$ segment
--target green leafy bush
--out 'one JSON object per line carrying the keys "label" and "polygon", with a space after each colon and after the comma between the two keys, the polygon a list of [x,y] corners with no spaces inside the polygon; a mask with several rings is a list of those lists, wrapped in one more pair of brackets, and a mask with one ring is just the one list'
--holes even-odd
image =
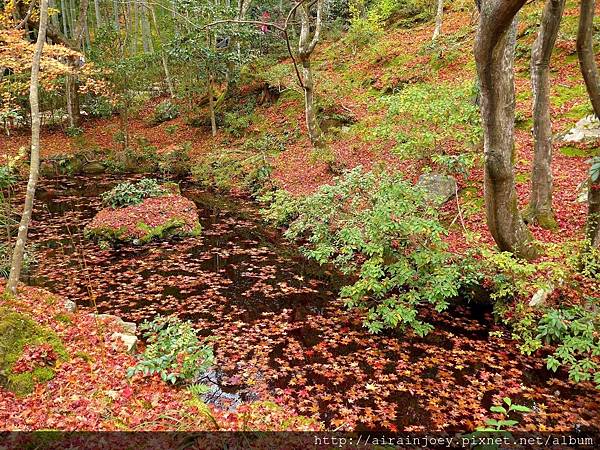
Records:
{"label": "green leafy bush", "polygon": [[[13,246],[8,243],[0,242],[0,277],[8,278],[10,273],[12,258]],[[23,259],[22,272],[27,273],[35,262],[35,256],[32,251],[31,245],[27,245]],[[6,240],[6,235],[2,237]]]}
{"label": "green leafy bush", "polygon": [[177,118],[179,115],[179,107],[175,104],[168,100],[165,100],[157,105],[157,106],[152,117],[151,122],[155,125]]}
{"label": "green leafy bush", "polygon": [[252,121],[252,116],[242,114],[238,112],[224,112],[224,122],[225,130],[231,134],[235,137],[241,137],[249,127]]}
{"label": "green leafy bush", "polygon": [[[440,144],[448,140],[458,141],[463,145],[475,146],[480,140],[481,132],[479,110],[476,104],[472,101],[473,87],[471,83],[465,83],[461,85],[427,84],[417,84],[408,86],[396,94],[384,97],[381,101],[388,111],[387,118],[371,132],[373,139],[386,138],[394,138],[397,143],[394,150],[400,157],[411,158],[419,157],[424,158],[435,154]],[[404,126],[400,131],[397,127],[399,116]]]}
{"label": "green leafy bush", "polygon": [[192,146],[191,142],[185,142],[170,151],[158,154],[157,158],[158,160],[158,169],[163,177],[173,176],[171,175],[182,176],[190,174],[190,151]]}
{"label": "green leafy bush", "polygon": [[207,371],[214,362],[213,348],[208,339],[200,340],[190,321],[183,321],[173,316],[166,317],[158,315],[152,322],[145,322],[139,327],[144,333],[147,344],[145,351],[139,357],[139,361],[135,366],[128,369],[128,376],[131,377],[139,373],[148,376],[159,373],[163,380],[174,384],[178,382],[193,384]]}
{"label": "green leafy bush", "polygon": [[4,190],[13,186],[17,181],[17,176],[13,167],[9,165],[2,165],[0,168],[0,189]]}
{"label": "green leafy bush", "polygon": [[281,189],[267,192],[258,198],[259,201],[267,206],[259,211],[265,220],[279,226],[283,226],[288,224],[298,216],[298,204],[300,200],[294,197],[286,191]]}
{"label": "green leafy bush", "polygon": [[358,307],[367,311],[365,325],[371,332],[379,332],[385,328],[410,327],[419,335],[426,335],[433,327],[419,319],[419,307],[430,302],[439,312],[447,308],[449,299],[457,295],[459,286],[459,268],[452,262],[443,239],[445,230],[439,221],[436,212],[425,200],[423,192],[397,174],[391,175],[384,173],[379,175],[356,168],[337,180],[335,185],[322,187],[314,194],[299,202],[297,219],[292,222],[286,234],[290,238],[307,240],[302,249],[304,253],[322,264],[331,263],[345,274],[357,274],[358,281],[341,289],[341,295],[348,307]]}
{"label": "green leafy bush", "polygon": [[254,194],[259,193],[269,181],[272,169],[267,152],[249,150],[223,151],[210,153],[203,160],[192,168],[192,174],[195,180],[201,185],[226,191],[236,188],[244,190]]}
{"label": "green leafy bush", "polygon": [[140,204],[144,199],[152,197],[159,197],[169,193],[157,180],[145,178],[136,183],[125,182],[119,184],[109,191],[101,195],[102,199],[105,204],[114,208],[125,207],[133,205]]}
{"label": "green leafy bush", "polygon": [[578,305],[566,308],[550,308],[546,310],[537,324],[537,334],[533,339],[541,344],[555,344],[556,348],[552,354],[547,357],[547,368],[556,372],[560,366],[568,369],[570,379],[576,382],[593,380],[600,388],[600,317],[598,313],[600,298],[589,298],[584,305]]}
{"label": "green leafy bush", "polygon": [[99,96],[90,96],[85,105],[84,104],[84,108],[90,116],[94,117],[107,118],[111,117],[115,112],[115,108],[113,104],[105,97]]}

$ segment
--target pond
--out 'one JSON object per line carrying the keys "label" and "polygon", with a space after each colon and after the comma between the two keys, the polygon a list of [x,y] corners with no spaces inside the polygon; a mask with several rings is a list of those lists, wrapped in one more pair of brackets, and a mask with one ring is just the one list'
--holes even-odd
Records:
{"label": "pond", "polygon": [[576,426],[597,427],[600,423],[600,394],[589,384],[575,385],[567,381],[565,373],[549,374],[542,359],[521,356],[514,341],[489,332],[504,330],[493,323],[488,307],[458,304],[445,314],[428,313],[437,329],[424,338],[394,333],[371,335],[363,328],[360,313],[347,310],[337,296],[340,279],[306,259],[275,230],[264,226],[255,206],[249,200],[212,194],[182,181],[182,193],[198,205],[203,227],[202,236],[173,242],[157,242],[144,247],[129,246],[107,250],[83,239],[83,229],[101,207],[100,194],[126,178],[101,176],[42,179],[38,192],[29,240],[36,246],[37,261],[26,282],[46,288],[81,305],[137,322],[162,314],[175,314],[194,323],[203,335],[216,335],[217,372],[210,377],[224,397],[236,402],[267,397],[294,407],[301,414],[317,417],[330,428],[365,430],[466,430],[482,424],[491,405],[502,395],[534,408],[534,412],[522,418],[521,425],[542,424],[549,428],[569,430]]}

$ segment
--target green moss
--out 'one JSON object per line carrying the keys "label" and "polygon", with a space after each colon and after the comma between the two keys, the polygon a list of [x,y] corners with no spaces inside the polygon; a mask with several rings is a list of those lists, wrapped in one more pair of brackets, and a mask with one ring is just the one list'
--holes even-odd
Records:
{"label": "green moss", "polygon": [[581,83],[581,85],[573,86],[566,86],[556,85],[553,90],[553,94],[550,98],[551,104],[556,107],[559,107],[563,105],[567,102],[577,98],[585,99],[587,95],[586,89],[584,83]]}
{"label": "green moss", "polygon": [[583,149],[572,146],[564,146],[558,150],[565,156],[581,158],[588,157],[600,156],[600,149],[598,148]]}
{"label": "green moss", "polygon": [[581,118],[593,113],[593,110],[590,103],[587,101],[585,101],[580,104],[574,106],[566,113],[562,116],[571,119],[577,120],[581,119]]}
{"label": "green moss", "polygon": [[99,227],[85,230],[84,235],[86,238],[100,242],[115,242],[122,241],[124,236],[127,231],[126,227],[112,228],[113,227],[102,226],[104,227]]}
{"label": "green moss", "polygon": [[8,389],[18,395],[26,395],[33,391],[35,383],[48,381],[55,375],[51,367],[42,367],[36,368],[32,371],[16,374],[12,372],[12,366],[18,361],[26,346],[31,345],[49,344],[57,354],[60,360],[65,360],[69,358],[64,346],[59,337],[52,331],[41,326],[27,316],[10,309],[2,307],[0,311],[0,382]]}
{"label": "green moss", "polygon": [[139,239],[140,243],[144,244],[156,239],[163,239],[176,236],[198,236],[201,232],[201,225],[198,223],[191,232],[185,232],[181,229],[185,226],[185,220],[178,218],[172,218],[163,224],[153,227],[151,227],[142,222],[138,223],[137,227],[145,233],[143,237]]}
{"label": "green moss", "polygon": [[64,313],[60,313],[56,315],[55,314],[54,318],[56,321],[61,322],[65,324],[71,324],[72,322],[72,320],[69,314]]}
{"label": "green moss", "polygon": [[76,351],[73,356],[79,358],[83,359],[84,361],[88,362],[92,360],[91,356],[87,353],[82,351]]}

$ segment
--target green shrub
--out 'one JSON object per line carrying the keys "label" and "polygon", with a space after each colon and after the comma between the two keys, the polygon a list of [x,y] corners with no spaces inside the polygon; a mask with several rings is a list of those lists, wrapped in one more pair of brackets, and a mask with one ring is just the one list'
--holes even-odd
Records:
{"label": "green shrub", "polygon": [[115,108],[113,104],[105,97],[99,96],[90,96],[89,100],[88,100],[84,106],[84,108],[90,116],[94,117],[107,118],[111,117],[115,112]]}
{"label": "green shrub", "polygon": [[82,135],[84,131],[83,128],[79,127],[71,126],[72,127],[68,127],[66,131],[66,135],[72,138],[74,138]]}
{"label": "green shrub", "polygon": [[[9,277],[12,259],[13,246],[3,242],[0,242],[0,277],[8,278]],[[32,265],[35,263],[35,256],[32,250],[31,245],[27,245],[24,256],[23,261],[22,272],[27,273]]]}
{"label": "green shrub", "polygon": [[144,199],[152,197],[159,197],[169,193],[157,180],[145,178],[136,183],[125,182],[119,184],[109,191],[101,195],[103,203],[114,208],[125,207],[142,203]]}
{"label": "green shrub", "polygon": [[258,200],[266,206],[260,210],[261,215],[263,216],[265,220],[274,224],[277,226],[283,226],[288,224],[298,216],[298,205],[300,200],[294,197],[286,191],[281,189],[267,192],[259,197]]}
{"label": "green shrub", "polygon": [[139,356],[139,360],[135,367],[128,368],[128,376],[131,377],[139,373],[148,376],[159,373],[163,380],[174,384],[178,382],[192,384],[198,380],[210,367],[214,362],[213,348],[208,339],[200,340],[190,321],[183,321],[173,316],[166,317],[158,315],[152,322],[145,322],[139,327],[144,333],[147,344],[145,351]]}
{"label": "green shrub", "polygon": [[0,189],[3,190],[11,187],[17,183],[18,179],[14,169],[11,165],[2,165],[0,168]]}
{"label": "green shrub", "polygon": [[513,327],[513,337],[521,341],[520,348],[523,353],[530,354],[545,346],[552,346],[553,350],[547,358],[547,368],[555,372],[561,367],[568,370],[570,379],[576,382],[593,380],[600,387],[600,317],[598,313],[600,298],[593,298],[589,297],[580,305],[561,307],[543,307],[535,309],[521,304],[517,307],[513,316],[505,321]]}
{"label": "green shrub", "polygon": [[177,118],[179,115],[179,107],[175,104],[168,100],[165,100],[157,105],[151,120],[152,124],[157,125],[164,122]]}
{"label": "green shrub", "polygon": [[224,126],[226,131],[231,134],[235,137],[241,137],[245,132],[250,125],[252,121],[252,116],[242,114],[238,112],[225,112],[224,117]]}
{"label": "green shrub", "polygon": [[246,150],[234,151],[226,151],[222,150],[207,155],[200,164],[195,165],[192,169],[192,175],[197,182],[204,186],[226,191],[236,188],[244,190],[254,194],[260,193],[268,182],[272,171],[267,152]]}
{"label": "green shrub", "polygon": [[191,142],[186,142],[170,151],[158,154],[158,169],[163,177],[168,177],[173,175],[180,176],[188,175],[190,172],[190,156]]}
{"label": "green shrub", "polygon": [[426,335],[433,327],[420,320],[418,308],[429,302],[439,311],[446,309],[449,300],[457,295],[459,286],[459,268],[452,262],[443,240],[445,230],[439,221],[435,210],[426,202],[423,192],[398,175],[364,173],[360,167],[337,179],[335,185],[322,187],[314,194],[299,202],[297,219],[292,222],[286,234],[290,238],[307,240],[302,249],[305,254],[322,264],[331,263],[345,274],[356,274],[358,281],[341,289],[341,295],[348,307],[356,307],[367,310],[365,325],[371,332],[379,332],[385,328],[410,327],[419,335]]}
{"label": "green shrub", "polygon": [[[464,146],[474,146],[479,143],[481,135],[479,109],[472,100],[473,88],[471,82],[456,86],[440,84],[418,84],[406,87],[397,94],[384,97],[381,101],[388,111],[387,118],[371,132],[373,139],[386,138],[395,138],[396,144],[394,151],[402,158],[425,158],[434,155],[442,143],[448,140],[458,141]],[[399,117],[404,125],[404,130],[398,130],[397,125]]]}

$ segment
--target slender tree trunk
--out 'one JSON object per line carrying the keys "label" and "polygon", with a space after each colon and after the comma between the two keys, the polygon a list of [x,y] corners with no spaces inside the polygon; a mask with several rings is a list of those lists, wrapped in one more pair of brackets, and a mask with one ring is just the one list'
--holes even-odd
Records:
{"label": "slender tree trunk", "polygon": [[310,59],[305,59],[301,61],[304,94],[305,98],[305,117],[308,131],[311,142],[316,146],[321,145],[322,136],[322,132],[319,125],[315,108],[314,89],[314,84],[311,66]]}
{"label": "slender tree trunk", "polygon": [[516,14],[527,0],[482,0],[480,18],[474,51],[481,91],[481,111],[484,135],[484,159],[485,163],[484,184],[487,223],[490,231],[500,250],[511,252],[520,257],[533,258],[536,254],[532,236],[520,216],[515,186],[513,161],[514,143],[514,111],[515,107],[514,78],[514,53],[516,42]]}
{"label": "slender tree trunk", "polygon": [[96,24],[97,28],[99,29],[101,28],[103,24],[102,17],[100,9],[100,5],[99,0],[94,0],[94,5]]}
{"label": "slender tree trunk", "polygon": [[113,3],[113,16],[114,28],[116,31],[120,31],[119,14],[119,4],[118,0],[114,0]]}
{"label": "slender tree trunk", "polygon": [[217,133],[217,129],[215,113],[214,99],[213,86],[213,81],[212,76],[209,72],[208,79],[208,88],[209,108],[211,124],[212,136],[215,137]]}
{"label": "slender tree trunk", "polygon": [[532,171],[532,182],[529,206],[526,215],[527,220],[533,223],[537,223],[544,228],[550,229],[557,228],[552,208],[552,198],[553,180],[551,167],[553,139],[550,112],[550,100],[549,67],[552,53],[557,37],[566,0],[547,0],[542,16],[539,33],[533,45],[531,60],[531,80],[533,96],[533,111],[534,157]]}
{"label": "slender tree trunk", "polygon": [[[66,96],[68,120],[71,128],[79,126],[81,120],[79,96],[78,93],[78,78],[75,72],[79,69],[78,65],[78,61],[70,61],[71,68],[74,73],[66,74]],[[83,47],[84,36],[87,19],[89,0],[81,0],[79,15],[73,34],[73,36],[77,50],[81,51]]]}
{"label": "slender tree trunk", "polygon": [[167,60],[166,54],[163,47],[160,30],[157,21],[154,6],[149,5],[153,26],[154,26],[161,54],[161,59],[166,80],[169,91],[171,97],[175,96],[173,84],[168,65]]}
{"label": "slender tree trunk", "polygon": [[[51,22],[55,28],[59,28],[60,25],[59,22],[58,14],[54,13],[50,18]],[[55,9],[57,9],[56,0],[50,0],[49,3],[49,7]]]}
{"label": "slender tree trunk", "polygon": [[435,22],[435,26],[432,38],[432,40],[436,40],[439,36],[441,34],[443,19],[444,0],[437,0],[437,10]]}
{"label": "slender tree trunk", "polygon": [[[305,111],[306,123],[309,137],[313,146],[317,147],[323,144],[323,136],[318,121],[315,103],[313,75],[311,65],[311,56],[319,40],[322,27],[322,15],[324,0],[317,0],[316,5],[316,16],[314,27],[311,27],[311,13],[310,6],[305,3],[299,6],[297,10],[300,16],[301,28],[299,39],[298,55],[302,66],[302,86],[304,91],[305,101]],[[311,29],[314,28],[314,30],[311,38]]]}
{"label": "slender tree trunk", "polygon": [[39,77],[41,57],[46,38],[46,33],[48,18],[48,0],[40,0],[39,25],[38,34],[32,64],[30,88],[30,101],[32,125],[30,173],[23,212],[13,253],[10,273],[6,288],[7,292],[13,295],[16,294],[22,268],[29,225],[31,220],[36,187],[39,173],[40,157],[40,131],[41,127],[39,105]]}
{"label": "slender tree trunk", "polygon": [[[600,75],[596,64],[593,43],[593,23],[595,8],[595,0],[581,0],[580,16],[577,40],[577,49],[581,71],[585,82],[588,94],[596,116],[600,118]],[[590,184],[588,194],[588,211],[587,236],[592,246],[596,248],[600,248],[600,178],[595,180],[590,179]]]}
{"label": "slender tree trunk", "polygon": [[75,40],[75,25],[76,19],[75,14],[76,14],[73,2],[73,0],[67,0],[67,6],[69,13],[69,27],[71,35],[70,37]]}
{"label": "slender tree trunk", "polygon": [[147,0],[141,0],[140,6],[141,10],[140,12],[141,20],[140,19],[141,25],[142,37],[144,52],[154,53],[154,51],[148,16],[148,7]]}
{"label": "slender tree trunk", "polygon": [[61,8],[60,12],[61,14],[63,32],[64,36],[68,36],[67,19],[67,10],[65,4],[65,0],[60,0]]}

